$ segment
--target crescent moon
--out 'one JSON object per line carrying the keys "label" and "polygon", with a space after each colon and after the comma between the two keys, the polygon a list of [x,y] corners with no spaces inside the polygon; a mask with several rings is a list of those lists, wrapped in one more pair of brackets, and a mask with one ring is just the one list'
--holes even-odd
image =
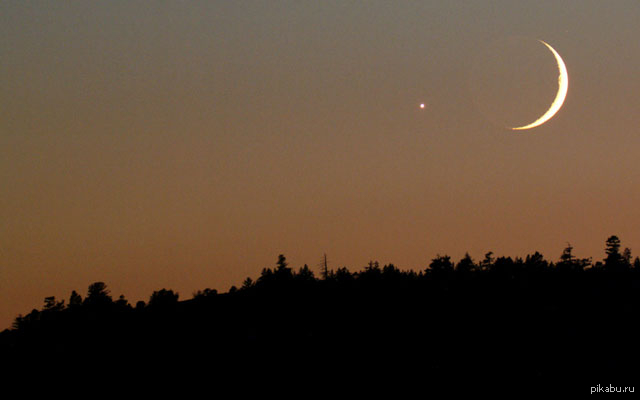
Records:
{"label": "crescent moon", "polygon": [[556,60],[559,72],[558,81],[558,90],[555,98],[549,109],[539,118],[535,121],[527,125],[510,128],[513,130],[525,130],[537,127],[543,124],[553,117],[561,108],[568,92],[568,73],[565,65],[561,57],[552,46],[541,40],[538,40],[543,44],[552,52]]}

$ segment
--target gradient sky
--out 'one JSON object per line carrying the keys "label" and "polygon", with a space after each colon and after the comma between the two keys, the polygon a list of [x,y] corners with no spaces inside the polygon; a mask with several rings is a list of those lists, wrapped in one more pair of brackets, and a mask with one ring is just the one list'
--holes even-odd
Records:
{"label": "gradient sky", "polygon": [[[122,294],[133,303],[164,287],[178,291],[185,300],[197,289],[214,288],[223,292],[273,265],[282,252],[295,269],[307,263],[316,271],[325,252],[332,266],[360,270],[370,260],[396,264],[401,269],[424,269],[437,253],[460,259],[467,250],[476,261],[489,251],[499,255],[522,256],[538,251],[555,261],[569,241],[578,257],[604,258],[605,238],[616,233],[624,246],[640,252],[640,161],[640,4],[636,0],[512,1],[102,1],[18,1],[0,2],[0,329],[9,326],[16,315],[42,306],[45,295],[67,299],[72,289],[84,295],[90,282],[105,281],[114,297]],[[569,93],[562,109],[552,120],[534,130],[513,132],[503,126],[531,123],[549,107],[558,85],[554,57],[537,39],[550,43],[564,59],[569,72]]]}

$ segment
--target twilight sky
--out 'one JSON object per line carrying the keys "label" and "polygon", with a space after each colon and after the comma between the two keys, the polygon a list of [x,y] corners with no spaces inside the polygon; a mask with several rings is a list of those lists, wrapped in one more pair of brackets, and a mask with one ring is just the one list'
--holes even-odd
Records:
{"label": "twilight sky", "polygon": [[[45,295],[67,299],[74,289],[84,296],[90,282],[105,281],[114,297],[124,294],[131,304],[164,287],[180,292],[182,300],[207,287],[224,291],[274,264],[282,252],[295,269],[307,263],[315,270],[325,252],[333,266],[359,270],[370,260],[396,264],[401,269],[424,269],[436,254],[447,254],[457,261],[467,250],[476,261],[490,250],[497,255],[524,256],[538,250],[549,260],[557,260],[568,241],[577,256],[603,259],[605,238],[615,233],[636,257],[640,251],[640,157],[640,4],[637,0],[511,1],[123,1],[4,1],[0,3],[0,329],[9,326],[16,315],[42,306]],[[531,123],[549,107],[557,89],[557,69],[553,56],[537,39],[545,40],[564,58],[569,74],[569,92],[563,107],[552,120],[533,130],[514,132],[504,127]]]}

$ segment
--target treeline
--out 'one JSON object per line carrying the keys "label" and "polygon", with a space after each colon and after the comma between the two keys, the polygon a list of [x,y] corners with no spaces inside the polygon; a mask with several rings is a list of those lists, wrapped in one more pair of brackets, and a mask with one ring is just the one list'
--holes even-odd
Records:
{"label": "treeline", "polygon": [[495,257],[490,251],[478,262],[467,254],[456,263],[448,256],[436,256],[423,271],[402,271],[392,264],[383,265],[373,261],[359,271],[323,269],[318,276],[306,265],[296,270],[289,266],[284,255],[279,256],[274,268],[264,268],[257,279],[249,278],[224,294],[212,289],[199,290],[190,299],[179,301],[179,294],[167,288],[153,292],[148,301],[132,305],[122,296],[114,300],[104,282],[93,282],[84,298],[74,290],[67,301],[46,297],[42,308],[17,317],[12,328],[0,333],[0,349],[8,360],[46,360],[63,358],[88,363],[96,350],[134,370],[139,363],[160,359],[180,363],[202,360],[259,365],[267,360],[308,367],[330,362],[338,370],[349,365],[362,369],[392,369],[415,373],[430,381],[477,378],[484,381],[503,380],[574,380],[639,377],[640,346],[640,258],[633,259],[629,248],[622,250],[619,238],[611,235],[605,242],[605,258],[600,261],[575,257],[569,244],[554,263],[536,252],[523,258]]}
{"label": "treeline", "polygon": [[[484,275],[499,279],[509,278],[523,280],[539,273],[555,273],[557,278],[566,273],[590,271],[594,274],[606,272],[640,271],[640,256],[632,260],[630,248],[620,251],[620,239],[616,236],[612,236],[607,239],[604,260],[593,263],[591,258],[576,258],[573,254],[573,246],[567,245],[556,263],[548,261],[538,251],[524,258],[494,257],[493,251],[486,253],[481,261],[477,262],[467,253],[457,262],[452,261],[450,257],[437,255],[424,271],[400,271],[393,263],[382,266],[376,261],[370,261],[362,271],[352,272],[344,266],[335,270],[322,270],[319,278],[306,264],[297,271],[289,267],[285,255],[279,255],[275,268],[264,268],[256,282],[250,277],[246,278],[241,287],[232,286],[226,295],[232,295],[240,291],[276,287],[289,284],[303,286],[322,281],[340,283],[363,283],[431,280],[446,281],[456,278],[470,279],[474,275]],[[65,310],[76,311],[83,308],[90,311],[108,308],[118,311],[164,308],[178,303],[179,294],[170,289],[161,289],[152,293],[147,303],[139,300],[133,307],[122,294],[114,301],[104,282],[95,282],[89,286],[85,299],[74,290],[65,305],[65,300],[58,301],[54,296],[44,298],[44,304],[41,310],[34,309],[28,315],[17,315],[11,329],[16,331],[32,329],[42,321],[55,319],[57,314]],[[193,293],[192,300],[200,300],[218,295],[218,290],[207,288]]]}

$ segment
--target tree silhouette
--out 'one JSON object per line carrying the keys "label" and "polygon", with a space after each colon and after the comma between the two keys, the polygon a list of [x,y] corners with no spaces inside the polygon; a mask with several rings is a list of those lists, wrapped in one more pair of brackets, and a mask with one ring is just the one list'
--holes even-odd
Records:
{"label": "tree silhouette", "polygon": [[69,299],[68,306],[70,308],[77,308],[81,306],[82,304],[82,297],[74,290],[73,289]]}
{"label": "tree silhouette", "polygon": [[279,254],[276,266],[274,273],[274,278],[281,282],[287,282],[291,280],[293,276],[292,270],[288,266],[288,262],[287,264],[286,258],[283,254]]}
{"label": "tree silhouette", "polygon": [[283,271],[288,269],[288,264],[286,261],[286,257],[282,254],[281,254],[278,256],[276,272],[277,271],[278,272]]}
{"label": "tree silhouette", "polygon": [[329,274],[329,278],[331,278],[337,282],[346,284],[351,282],[355,279],[352,273],[345,267],[340,267],[334,272],[336,273]]}
{"label": "tree silhouette", "polygon": [[107,288],[106,284],[103,282],[94,282],[89,286],[88,291],[87,297],[85,299],[83,304],[89,306],[104,306],[108,305],[112,303],[112,299]]}
{"label": "tree silhouette", "polygon": [[[502,256],[496,258],[491,268],[491,271],[502,277],[510,277],[516,272],[514,268],[514,260],[510,257],[506,257]],[[529,266],[532,270],[536,266],[539,259],[537,255],[532,256],[527,256],[527,262],[524,264]]]}
{"label": "tree silhouette", "polygon": [[528,271],[532,271],[539,272],[543,271],[549,267],[549,263],[545,260],[542,254],[537,251],[532,255],[527,255],[524,262],[525,267]]}
{"label": "tree silhouette", "polygon": [[64,309],[64,300],[57,302],[54,295],[49,297],[44,298],[44,306],[43,311],[55,312]]}
{"label": "tree silhouette", "polygon": [[433,259],[429,265],[428,271],[435,274],[442,274],[451,272],[454,270],[454,266],[451,260],[450,256],[444,255],[446,256],[435,255],[437,256]]}
{"label": "tree silhouette", "polygon": [[248,277],[243,281],[242,288],[243,289],[249,289],[254,286],[254,281],[249,277]]}
{"label": "tree silhouette", "polygon": [[481,269],[486,270],[491,269],[495,260],[493,256],[493,252],[490,251],[485,254],[484,260],[480,262],[480,265]]}
{"label": "tree silhouette", "polygon": [[378,281],[381,276],[383,274],[378,261],[372,261],[370,260],[364,270],[357,274],[360,279],[370,281]]}
{"label": "tree silhouette", "polygon": [[466,274],[474,270],[475,268],[475,264],[469,253],[465,253],[465,256],[457,263],[455,267],[456,271],[462,273]]}
{"label": "tree silhouette", "polygon": [[630,268],[631,266],[631,262],[632,256],[631,251],[629,248],[625,248],[622,254],[622,262],[625,268]]}
{"label": "tree silhouette", "polygon": [[566,264],[571,265],[575,259],[575,258],[572,253],[573,249],[569,242],[563,251],[563,252],[560,258],[561,262]]}
{"label": "tree silhouette", "polygon": [[401,272],[394,264],[391,263],[386,265],[382,268],[382,275],[384,279],[389,280],[394,280],[398,278],[400,276]]}
{"label": "tree silhouette", "polygon": [[196,299],[201,299],[210,298],[216,296],[219,292],[215,289],[205,288],[207,289],[201,290],[197,290],[197,291],[193,293],[193,298]]}
{"label": "tree silhouette", "polygon": [[310,282],[315,280],[315,277],[313,271],[309,268],[307,264],[304,264],[304,266],[300,268],[300,269],[295,275],[295,277],[297,281],[306,282]]}
{"label": "tree silhouette", "polygon": [[574,256],[572,252],[574,248],[568,243],[560,257],[560,262],[557,263],[556,266],[559,270],[570,271],[581,271],[585,268],[590,265],[591,261],[589,258],[583,259],[578,259]]}
{"label": "tree silhouette", "polygon": [[608,238],[606,242],[606,250],[605,248],[606,257],[604,261],[604,268],[611,271],[619,271],[625,269],[625,264],[623,256],[620,252],[620,240],[617,236],[613,235]]}
{"label": "tree silhouette", "polygon": [[162,290],[154,291],[150,297],[148,304],[149,307],[167,307],[172,306],[178,303],[179,294],[173,292],[173,290],[163,288]]}
{"label": "tree silhouette", "polygon": [[121,309],[127,308],[131,307],[129,303],[124,296],[125,295],[120,295],[118,299],[118,300],[115,301],[115,305]]}

